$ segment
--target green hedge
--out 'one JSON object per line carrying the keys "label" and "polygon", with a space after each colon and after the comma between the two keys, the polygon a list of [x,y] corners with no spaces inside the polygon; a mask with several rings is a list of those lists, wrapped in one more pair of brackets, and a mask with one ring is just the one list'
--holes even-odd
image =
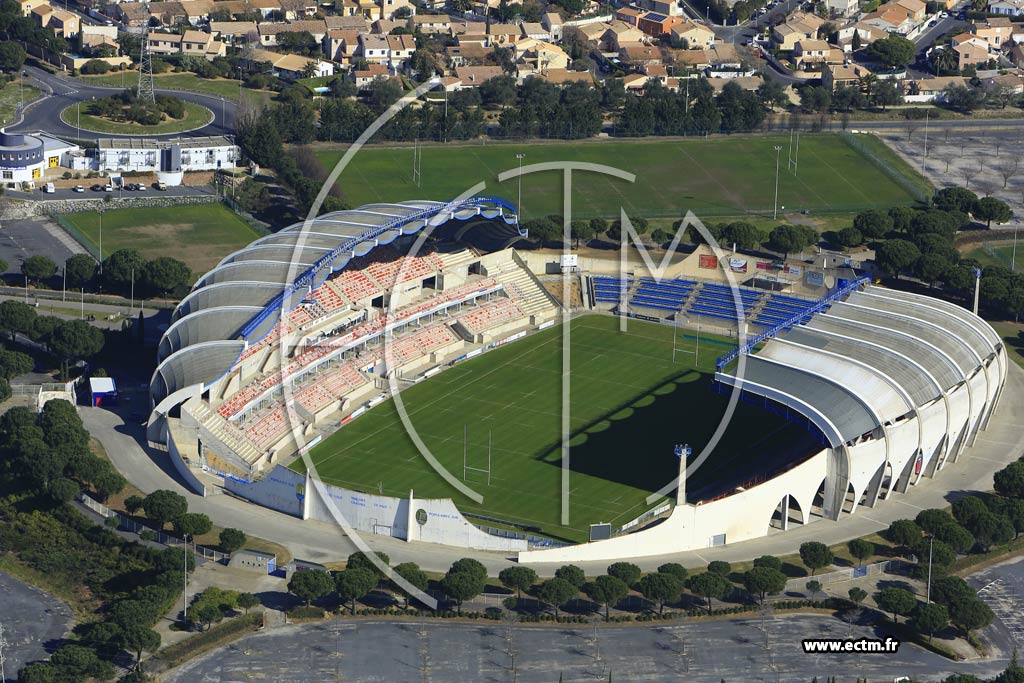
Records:
{"label": "green hedge", "polygon": [[147,670],[152,674],[179,666],[185,662],[221,646],[261,627],[263,623],[263,610],[257,610],[222,623],[180,642],[163,649],[148,661]]}

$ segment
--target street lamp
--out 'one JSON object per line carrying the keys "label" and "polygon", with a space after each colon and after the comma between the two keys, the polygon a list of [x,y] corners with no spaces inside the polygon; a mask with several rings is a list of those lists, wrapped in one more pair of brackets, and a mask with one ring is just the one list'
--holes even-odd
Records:
{"label": "street lamp", "polygon": [[103,212],[101,208],[98,212],[99,224],[99,272],[102,277],[103,271],[102,241],[102,218]]}
{"label": "street lamp", "polygon": [[517,215],[521,217],[522,215],[522,164],[525,157],[525,153],[517,153],[516,157],[519,162],[518,188],[517,207]]}
{"label": "street lamp", "polygon": [[775,184],[775,196],[774,203],[773,220],[777,220],[778,204],[778,196],[779,174],[780,156],[782,147],[777,144],[774,148],[777,153],[776,173]]}

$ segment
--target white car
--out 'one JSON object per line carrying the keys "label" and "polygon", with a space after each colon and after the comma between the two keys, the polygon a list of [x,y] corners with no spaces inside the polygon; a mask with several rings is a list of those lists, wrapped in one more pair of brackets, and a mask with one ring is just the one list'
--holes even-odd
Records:
{"label": "white car", "polygon": [[78,185],[74,186],[73,191],[79,193],[84,193],[85,191],[85,187],[81,185]]}
{"label": "white car", "polygon": [[939,15],[938,15],[940,19],[947,19],[950,15],[946,12],[944,11],[939,13]]}

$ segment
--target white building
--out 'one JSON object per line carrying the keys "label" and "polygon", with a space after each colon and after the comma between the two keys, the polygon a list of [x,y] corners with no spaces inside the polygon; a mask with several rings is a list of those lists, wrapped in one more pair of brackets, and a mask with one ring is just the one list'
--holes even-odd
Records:
{"label": "white building", "polygon": [[102,171],[137,172],[158,172],[171,173],[193,171],[205,171],[235,167],[241,159],[240,149],[226,137],[199,137],[170,141],[160,141],[136,138],[99,139],[93,169]]}
{"label": "white building", "polygon": [[4,186],[27,182],[31,183],[42,178],[46,169],[62,166],[70,167],[71,156],[82,150],[78,146],[44,133],[28,134],[12,134],[0,131],[0,177]]}

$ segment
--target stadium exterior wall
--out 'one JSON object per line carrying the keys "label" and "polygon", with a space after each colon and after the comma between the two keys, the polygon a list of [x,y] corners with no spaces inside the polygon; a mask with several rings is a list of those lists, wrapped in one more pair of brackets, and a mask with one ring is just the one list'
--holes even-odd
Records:
{"label": "stadium exterior wall", "polygon": [[[868,438],[860,439],[839,448],[822,450],[803,463],[763,483],[724,498],[705,503],[677,505],[667,520],[651,528],[611,539],[572,546],[521,552],[517,558],[523,563],[565,563],[591,561],[613,561],[624,558],[662,555],[744,541],[768,535],[775,511],[790,501],[794,522],[805,524],[820,518],[840,519],[842,515],[854,513],[862,503],[871,508],[878,502],[903,493],[923,478],[936,475],[972,443],[994,409],[1005,378],[1007,356],[1001,344],[957,385],[945,389],[941,397],[912,411],[907,418],[878,427]],[[812,519],[812,506],[820,491],[824,493]]]}
{"label": "stadium exterior wall", "polygon": [[191,470],[180,453],[176,440],[176,426],[169,420],[166,421],[167,436],[166,440],[168,456],[175,469],[191,489],[199,495],[206,497],[206,487],[196,476]]}
{"label": "stadium exterior wall", "polygon": [[224,478],[225,490],[259,505],[304,519],[335,523],[334,509],[345,523],[357,531],[390,536],[404,540],[426,542],[491,551],[514,552],[527,550],[526,540],[492,536],[479,529],[465,518],[451,499],[418,499],[411,491],[409,497],[401,498],[359,492],[324,483],[278,465],[259,481],[247,482],[229,477]]}

